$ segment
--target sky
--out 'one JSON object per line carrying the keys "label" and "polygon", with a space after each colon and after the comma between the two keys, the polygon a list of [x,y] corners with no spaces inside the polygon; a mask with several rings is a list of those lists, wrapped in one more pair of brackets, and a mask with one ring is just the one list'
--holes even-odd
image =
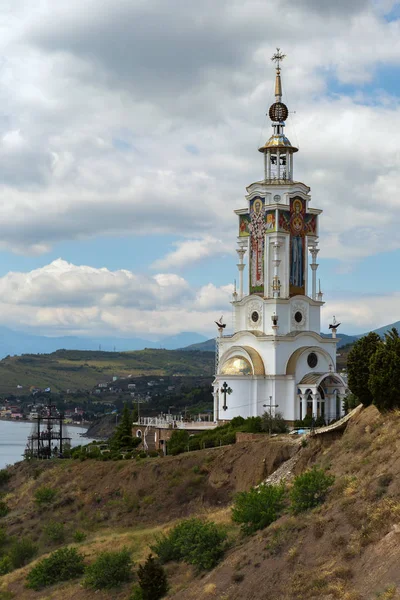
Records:
{"label": "sky", "polygon": [[198,4],[179,0],[1,0],[0,17],[0,325],[44,335],[156,337],[191,331],[214,336],[214,320],[223,314],[229,325],[233,282],[237,278],[236,255],[237,218],[232,211],[245,207],[245,187],[263,177],[262,155],[256,150],[272,133],[266,113],[274,98],[274,66],[270,59],[278,46],[286,55],[282,68],[283,98],[290,111],[285,134],[300,151],[295,156],[295,178],[311,186],[312,207],[321,208],[319,270],[325,303],[322,312],[322,329],[326,331],[333,313],[342,323],[343,333],[361,333],[400,319],[400,102],[400,3],[387,0],[280,0],[204,0]]}

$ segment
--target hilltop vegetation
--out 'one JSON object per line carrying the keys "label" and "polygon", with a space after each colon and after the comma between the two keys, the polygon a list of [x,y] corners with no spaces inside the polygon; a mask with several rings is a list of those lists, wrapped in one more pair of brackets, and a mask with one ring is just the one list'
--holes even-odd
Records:
{"label": "hilltop vegetation", "polygon": [[52,391],[64,391],[68,389],[79,390],[87,390],[91,389],[100,382],[110,381],[113,376],[123,377],[143,375],[161,376],[166,375],[212,376],[214,367],[214,353],[202,352],[146,349],[132,352],[111,352],[93,351],[59,350],[51,354],[26,354],[21,356],[7,357],[0,361],[0,394],[16,393],[17,386],[23,386],[21,393],[26,392],[31,387],[43,388],[51,387]]}
{"label": "hilltop vegetation", "polygon": [[[85,573],[93,573],[106,553],[117,565],[134,563],[127,582],[116,588],[95,590],[81,585],[89,580],[86,575],[47,587],[40,596],[50,600],[130,600],[139,598],[138,581],[132,579],[151,552],[161,553],[169,589],[166,598],[181,600],[204,598],[220,600],[303,600],[308,597],[323,600],[386,600],[399,598],[400,587],[398,529],[400,514],[400,414],[396,412],[381,415],[372,405],[358,415],[339,439],[316,437],[303,446],[287,435],[171,457],[101,463],[89,460],[83,462],[61,461],[15,465],[1,480],[9,512],[0,519],[5,552],[26,562],[0,579],[0,598],[30,600],[40,597],[36,592],[25,587],[27,575],[36,564],[60,548],[73,547],[84,557]],[[296,454],[297,463],[290,467],[297,479],[275,491],[273,512],[259,513],[258,500],[265,495],[250,491],[283,462]],[[63,527],[63,536],[49,534],[48,515]],[[34,501],[39,491],[47,487],[57,491],[43,503]],[[16,553],[15,540],[32,540]],[[219,556],[206,554],[216,546]],[[206,548],[200,554],[196,540]],[[232,501],[239,511],[232,513]]]}

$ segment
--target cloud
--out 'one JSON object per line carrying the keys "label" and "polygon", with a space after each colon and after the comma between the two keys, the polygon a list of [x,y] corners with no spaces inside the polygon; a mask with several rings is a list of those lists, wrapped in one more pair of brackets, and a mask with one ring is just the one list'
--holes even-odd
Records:
{"label": "cloud", "polygon": [[[378,252],[383,237],[395,237],[399,224],[397,205],[393,200],[400,160],[394,133],[399,129],[400,113],[398,102],[377,93],[360,98],[328,93],[329,82],[370,82],[378,65],[399,66],[400,47],[399,22],[384,20],[392,5],[376,6],[364,0],[353,1],[343,13],[344,2],[284,1],[280,10],[261,0],[224,0],[216,4],[207,0],[194,9],[178,0],[166,4],[160,0],[76,0],[55,4],[47,0],[38,5],[16,2],[0,11],[5,33],[0,45],[6,57],[0,75],[0,101],[4,111],[0,121],[0,187],[1,197],[0,246],[18,253],[44,253],[57,243],[102,236],[174,234],[183,237],[176,250],[155,264],[183,265],[185,249],[208,236],[234,244],[237,222],[231,210],[243,206],[245,186],[262,176],[262,160],[256,150],[257,142],[270,136],[269,124],[260,139],[261,118],[273,97],[273,71],[269,58],[277,44],[287,53],[283,73],[284,95],[290,109],[296,111],[296,130],[302,146],[295,165],[297,176],[312,186],[316,205],[326,210],[321,222],[327,243],[325,255],[321,243],[321,256],[337,256],[347,260]],[[384,218],[375,199],[390,196],[391,202]],[[377,141],[384,137],[390,151],[376,154]],[[293,115],[288,119],[288,135],[296,142]],[[347,230],[337,232],[338,213]],[[357,238],[361,220],[370,222]]]}
{"label": "cloud", "polygon": [[232,254],[234,250],[234,246],[212,236],[206,236],[200,239],[190,240],[186,240],[174,243],[177,249],[169,253],[164,257],[155,261],[152,266],[153,269],[181,269],[187,267],[211,257],[214,258],[220,255]]}
{"label": "cloud", "polygon": [[116,335],[124,337],[149,334],[169,334],[190,330],[213,332],[213,322],[222,307],[226,306],[233,290],[230,286],[216,287],[212,285],[203,287],[197,290],[191,288],[185,279],[175,274],[161,273],[152,277],[133,273],[126,270],[111,271],[105,268],[98,269],[87,266],[77,266],[58,258],[50,264],[30,272],[11,272],[0,278],[0,322],[6,326],[26,329],[48,335],[64,333],[71,335],[86,335],[90,333]]}
{"label": "cloud", "polygon": [[347,334],[358,334],[365,333],[383,326],[399,321],[399,310],[400,292],[395,292],[388,294],[365,294],[361,295],[351,294],[339,297],[329,297],[327,304],[322,309],[321,318],[322,330],[327,331],[329,323],[334,313],[338,321],[342,323],[340,331]]}

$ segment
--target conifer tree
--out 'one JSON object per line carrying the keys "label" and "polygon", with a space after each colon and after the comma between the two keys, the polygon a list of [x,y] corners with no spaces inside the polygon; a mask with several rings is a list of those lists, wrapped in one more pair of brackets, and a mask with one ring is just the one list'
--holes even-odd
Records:
{"label": "conifer tree", "polygon": [[167,577],[163,568],[159,562],[153,558],[151,553],[144,564],[139,566],[137,575],[138,575],[139,584],[142,591],[142,596],[143,600],[158,600],[165,596],[168,590]]}
{"label": "conifer tree", "polygon": [[132,433],[132,417],[127,404],[124,404],[124,408],[120,422],[115,431],[110,441],[110,445],[113,450],[120,450],[123,448],[132,448],[134,444]]}
{"label": "conifer tree", "polygon": [[348,375],[348,384],[351,391],[365,407],[369,405],[373,402],[373,395],[371,392],[369,384],[370,368],[371,359],[381,345],[382,342],[378,334],[372,332],[367,335],[357,340],[349,354],[347,363]]}

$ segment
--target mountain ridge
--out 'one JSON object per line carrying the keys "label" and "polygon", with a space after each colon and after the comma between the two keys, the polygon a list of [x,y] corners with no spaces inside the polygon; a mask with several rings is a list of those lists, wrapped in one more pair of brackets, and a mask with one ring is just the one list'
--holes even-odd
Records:
{"label": "mountain ridge", "polygon": [[[201,342],[196,343],[179,349],[182,350],[215,351],[215,337]],[[352,343],[371,332],[364,332],[366,333],[353,335],[345,334],[338,334],[339,341],[337,347],[337,349]],[[386,325],[372,331],[373,333],[377,333],[381,338],[388,331],[394,327],[400,332],[400,321],[399,321]],[[321,332],[321,336],[325,338],[331,337],[330,334]]]}

